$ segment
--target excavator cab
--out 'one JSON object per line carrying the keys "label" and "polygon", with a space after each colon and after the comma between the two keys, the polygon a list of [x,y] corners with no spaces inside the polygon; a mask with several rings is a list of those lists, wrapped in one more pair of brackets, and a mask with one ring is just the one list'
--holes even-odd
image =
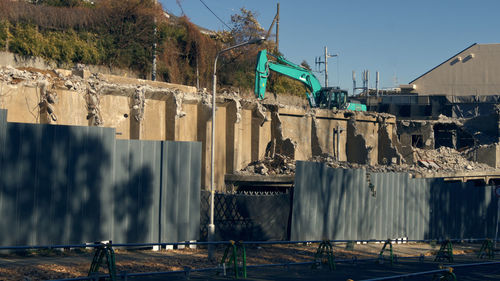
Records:
{"label": "excavator cab", "polygon": [[343,90],[338,87],[329,87],[323,88],[317,93],[316,99],[316,103],[320,108],[333,109],[346,109],[347,101],[347,91]]}

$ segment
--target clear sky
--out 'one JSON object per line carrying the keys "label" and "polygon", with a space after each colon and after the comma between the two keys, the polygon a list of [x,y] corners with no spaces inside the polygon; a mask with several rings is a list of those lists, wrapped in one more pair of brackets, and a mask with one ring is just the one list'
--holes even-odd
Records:
{"label": "clear sky", "polygon": [[[280,50],[286,58],[293,62],[299,63],[305,59],[314,70],[315,57],[323,55],[325,45],[331,54],[339,54],[338,58],[329,58],[329,86],[339,86],[352,92],[352,70],[356,71],[357,83],[361,85],[361,72],[365,69],[370,70],[370,87],[375,87],[375,70],[380,72],[381,88],[388,88],[407,83],[474,43],[500,43],[500,0],[478,0],[474,1],[456,0],[421,0],[417,1],[395,0],[344,0],[340,1],[314,0],[203,0],[221,19],[228,23],[232,14],[238,13],[240,8],[244,7],[257,13],[259,22],[267,31],[276,13],[276,3],[280,1]],[[176,15],[182,14],[178,1],[186,16],[196,24],[212,30],[228,29],[198,0],[159,0],[167,11]],[[316,73],[319,80],[324,81],[323,74]]]}

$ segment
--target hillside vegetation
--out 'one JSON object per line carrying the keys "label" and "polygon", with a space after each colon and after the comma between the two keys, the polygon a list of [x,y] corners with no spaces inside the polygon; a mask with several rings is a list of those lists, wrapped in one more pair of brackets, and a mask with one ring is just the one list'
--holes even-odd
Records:
{"label": "hillside vegetation", "polygon": [[[54,62],[63,67],[69,67],[77,63],[108,66],[131,69],[146,79],[151,77],[152,59],[156,43],[157,65],[157,79],[162,81],[196,86],[197,80],[201,88],[211,88],[214,57],[218,50],[242,42],[259,35],[264,35],[265,31],[258,22],[253,12],[243,9],[231,17],[232,31],[214,32],[210,35],[202,34],[199,28],[186,17],[167,17],[162,7],[150,0],[99,0],[92,2],[77,0],[43,0],[23,1],[0,0],[0,51],[8,51],[19,55],[40,57]],[[257,52],[264,48],[274,50],[274,42],[269,41],[259,46],[248,46],[225,53],[218,63],[218,86],[230,87],[244,91],[252,91],[254,86],[254,68]],[[271,75],[268,91],[278,93],[304,94],[305,89],[300,83],[281,76]]]}

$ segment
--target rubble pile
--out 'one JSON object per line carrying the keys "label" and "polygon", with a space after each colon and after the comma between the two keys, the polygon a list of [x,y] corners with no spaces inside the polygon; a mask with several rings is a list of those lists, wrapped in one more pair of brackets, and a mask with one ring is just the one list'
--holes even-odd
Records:
{"label": "rubble pile", "polygon": [[[370,172],[376,173],[399,172],[404,172],[419,175],[446,174],[460,172],[487,171],[492,171],[496,169],[483,163],[471,161],[466,158],[468,151],[460,152],[454,149],[446,147],[441,147],[433,150],[428,150],[415,148],[416,163],[410,164],[368,165],[354,163],[350,163],[345,161],[337,161],[334,156],[326,154],[312,157],[309,161],[324,163],[332,168],[353,169],[365,169]],[[255,161],[249,164],[248,166],[237,173],[247,175],[251,174],[264,175],[291,175],[295,174],[295,160],[276,153],[274,158],[268,157],[261,161]]]}
{"label": "rubble pile", "polygon": [[263,160],[251,162],[247,167],[242,170],[236,173],[246,175],[252,174],[265,175],[295,175],[295,160],[291,159],[291,158],[281,154],[275,152],[274,157],[267,157]]}
{"label": "rubble pile", "polygon": [[479,171],[495,170],[486,164],[468,160],[466,157],[468,151],[461,152],[451,148],[442,146],[434,150],[427,150],[415,148],[416,162],[423,172],[431,171],[432,172],[445,172],[468,171]]}

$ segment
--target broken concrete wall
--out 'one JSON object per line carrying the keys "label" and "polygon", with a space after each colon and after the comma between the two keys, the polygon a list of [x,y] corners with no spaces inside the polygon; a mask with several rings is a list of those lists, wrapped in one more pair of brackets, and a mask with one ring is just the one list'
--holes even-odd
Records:
{"label": "broken concrete wall", "polygon": [[270,149],[271,151],[288,157],[297,160],[302,160],[309,159],[312,155],[311,143],[312,119],[310,115],[306,114],[305,110],[299,108],[285,107],[279,107],[273,106],[268,108],[272,111],[272,120],[271,124],[272,130],[272,141]]}
{"label": "broken concrete wall", "polygon": [[253,105],[251,120],[251,161],[257,161],[264,158],[268,149],[268,147],[272,139],[272,132],[271,111],[268,110],[259,103]]}
{"label": "broken concrete wall", "polygon": [[403,158],[399,151],[401,149],[401,145],[397,138],[396,129],[394,124],[390,124],[383,122],[385,123],[380,124],[378,135],[379,136],[378,153],[378,163],[386,165],[389,164],[400,164],[403,162]]}
{"label": "broken concrete wall", "polygon": [[347,121],[343,114],[334,114],[329,111],[325,111],[317,111],[312,120],[313,121],[312,126],[312,148],[313,156],[317,156],[325,154],[331,155],[339,161],[347,161],[347,157],[345,144],[347,141]]}
{"label": "broken concrete wall", "polygon": [[[114,127],[118,138],[127,139],[192,141],[202,142],[202,184],[205,189],[209,188],[211,160],[211,96],[203,92],[197,93],[194,87],[105,75],[87,73],[84,78],[74,76],[71,71],[57,71],[42,73],[22,71],[11,69],[0,69],[0,108],[9,109],[8,122],[45,123],[71,125]],[[261,160],[276,153],[298,160],[306,160],[321,154],[338,155],[340,161],[351,160],[375,165],[385,158],[393,158],[394,150],[384,148],[384,152],[379,153],[380,142],[378,133],[382,121],[365,113],[334,112],[326,110],[313,110],[275,104],[261,104],[252,99],[245,100],[235,96],[220,94],[217,99],[215,143],[215,180],[217,189],[224,190],[224,174],[240,170],[253,161]],[[395,124],[394,118],[385,120],[389,128]],[[395,135],[384,135],[384,144]],[[366,160],[358,153],[365,151]],[[56,116],[55,121],[48,111]],[[348,154],[356,155],[349,159]]]}
{"label": "broken concrete wall", "polygon": [[434,149],[434,132],[432,124],[430,121],[411,121],[406,120],[402,121],[397,121],[397,134],[399,137],[399,141],[401,145],[400,151],[399,151],[404,158],[408,163],[412,163],[415,161],[414,152],[414,148],[430,149]]}
{"label": "broken concrete wall", "polygon": [[352,116],[347,124],[347,141],[346,145],[347,155],[347,161],[351,163],[374,165],[378,164],[378,124],[374,124],[367,122],[359,122]]}
{"label": "broken concrete wall", "polygon": [[490,113],[492,114],[483,115],[465,120],[463,123],[464,125],[464,129],[471,134],[482,144],[489,144],[498,142],[500,137],[499,130],[498,130],[500,122],[500,115],[496,110]]}
{"label": "broken concrete wall", "polygon": [[479,146],[472,150],[468,152],[467,158],[472,161],[478,162],[480,163],[484,163],[494,168],[500,168],[500,143],[495,143],[497,144],[483,145]]}

